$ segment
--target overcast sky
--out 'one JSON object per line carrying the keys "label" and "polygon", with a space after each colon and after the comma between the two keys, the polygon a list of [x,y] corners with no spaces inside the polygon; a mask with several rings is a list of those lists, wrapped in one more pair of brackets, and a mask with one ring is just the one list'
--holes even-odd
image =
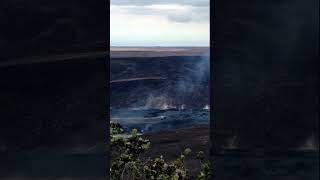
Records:
{"label": "overcast sky", "polygon": [[111,0],[111,9],[110,24],[111,32],[110,36],[111,46],[209,46],[209,16],[209,0]]}

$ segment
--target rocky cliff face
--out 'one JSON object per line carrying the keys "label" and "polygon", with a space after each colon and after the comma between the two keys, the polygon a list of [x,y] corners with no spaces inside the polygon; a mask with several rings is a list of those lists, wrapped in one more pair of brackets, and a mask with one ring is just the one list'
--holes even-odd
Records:
{"label": "rocky cliff face", "polygon": [[167,57],[130,58],[111,58],[111,69],[110,73],[111,81],[110,102],[112,108],[143,108],[149,109],[184,108],[189,109],[196,108],[201,109],[209,104],[209,72],[210,74],[209,60],[209,56],[171,56]]}

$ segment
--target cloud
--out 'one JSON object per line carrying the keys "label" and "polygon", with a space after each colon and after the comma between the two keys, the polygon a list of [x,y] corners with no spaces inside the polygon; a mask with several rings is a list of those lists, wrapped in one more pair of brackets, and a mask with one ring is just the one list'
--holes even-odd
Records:
{"label": "cloud", "polygon": [[207,46],[209,43],[209,19],[210,15],[209,1],[198,0],[192,1],[181,0],[177,1],[161,0],[139,0],[135,1],[123,0],[112,0],[111,3],[110,10],[111,44],[115,46],[128,45],[134,45],[151,46],[155,45],[160,46]]}
{"label": "cloud", "polygon": [[195,6],[203,6],[208,7],[210,2],[210,0],[111,0],[111,5],[118,5],[122,6],[122,5],[126,6],[128,5],[143,6],[150,5],[167,4],[177,4]]}
{"label": "cloud", "polygon": [[156,5],[152,4],[154,5],[145,5],[141,6],[133,5],[120,6],[116,5],[111,5],[111,13],[115,12],[116,11],[119,13],[123,13],[135,15],[147,16],[154,16],[165,17],[170,21],[182,23],[185,23],[193,21],[196,22],[209,22],[209,7],[196,6],[173,4],[162,4]]}

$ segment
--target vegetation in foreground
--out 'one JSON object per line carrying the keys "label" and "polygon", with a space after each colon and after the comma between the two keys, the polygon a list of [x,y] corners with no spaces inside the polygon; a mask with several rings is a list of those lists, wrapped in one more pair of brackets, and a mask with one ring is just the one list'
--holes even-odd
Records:
{"label": "vegetation in foreground", "polygon": [[[187,180],[191,179],[188,170],[185,166],[185,158],[191,153],[191,149],[187,148],[178,158],[173,161],[168,162],[164,160],[163,156],[160,156],[153,158],[150,157],[146,159],[141,158],[144,152],[148,150],[150,146],[150,141],[147,139],[145,139],[139,135],[137,129],[133,129],[131,132],[131,135],[125,135],[122,127],[120,124],[111,122],[110,125],[110,149],[112,153],[111,158],[110,178],[113,180],[183,180]],[[210,180],[210,174],[209,161],[204,159],[204,154],[201,150],[197,155],[198,160],[199,159],[201,166],[195,180]]]}

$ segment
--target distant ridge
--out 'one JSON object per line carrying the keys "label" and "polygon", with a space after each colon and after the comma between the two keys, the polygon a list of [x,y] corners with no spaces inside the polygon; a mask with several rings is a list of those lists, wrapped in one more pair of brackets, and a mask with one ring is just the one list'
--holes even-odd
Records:
{"label": "distant ridge", "polygon": [[210,48],[208,47],[111,47],[110,52],[111,50],[111,57],[113,58],[134,57],[158,57],[177,56],[208,56],[209,54]]}

